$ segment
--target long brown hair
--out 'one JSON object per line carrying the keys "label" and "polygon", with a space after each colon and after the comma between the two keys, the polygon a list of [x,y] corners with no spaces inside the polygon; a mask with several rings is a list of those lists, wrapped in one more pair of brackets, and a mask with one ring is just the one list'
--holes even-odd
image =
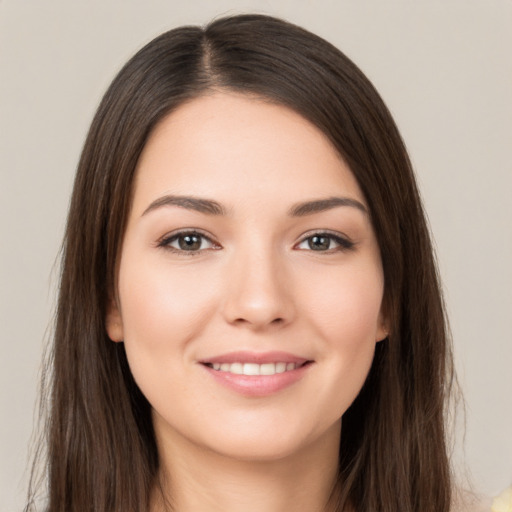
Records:
{"label": "long brown hair", "polygon": [[407,152],[389,112],[369,80],[344,54],[322,39],[285,21],[261,15],[245,15],[219,19],[204,27],[182,27],[163,34],[141,49],[120,71],[103,98],[91,126],[78,167],[63,249],[62,270],[48,393],[47,452],[48,512],[146,512],[160,462],[151,421],[150,407],[131,376],[122,343],[111,343],[105,331],[106,306],[115,288],[116,265],[130,205],[134,173],[140,153],[157,123],[181,104],[216,88],[254,94],[295,110],[323,131],[348,163],[366,198],[381,252],[385,280],[384,305],[392,329],[387,339],[377,345],[373,365],[363,389],[343,417],[343,432],[339,457],[339,493],[335,496],[336,510],[342,512],[351,503],[358,512],[448,512],[450,505],[450,476],[445,437],[444,408],[452,380],[452,361],[440,288],[427,225]]}

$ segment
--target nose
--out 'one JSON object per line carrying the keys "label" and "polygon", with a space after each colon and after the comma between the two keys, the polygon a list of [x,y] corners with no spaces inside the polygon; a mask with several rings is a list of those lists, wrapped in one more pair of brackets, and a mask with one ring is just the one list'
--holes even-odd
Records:
{"label": "nose", "polygon": [[248,328],[254,331],[258,331],[279,326],[284,326],[292,321],[295,313],[294,303],[291,292],[292,288],[291,283],[283,263],[272,249],[256,253],[248,251],[244,254],[234,254],[227,273],[226,297],[224,302],[223,311],[225,320],[230,324]]}

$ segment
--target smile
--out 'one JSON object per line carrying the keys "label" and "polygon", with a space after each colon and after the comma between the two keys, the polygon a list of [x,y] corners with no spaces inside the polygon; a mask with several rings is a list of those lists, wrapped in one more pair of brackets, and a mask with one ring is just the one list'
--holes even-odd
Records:
{"label": "smile", "polygon": [[234,363],[206,363],[206,366],[220,372],[225,372],[238,375],[255,376],[263,375],[265,376],[269,376],[295,370],[302,365],[297,363],[289,362],[290,363],[283,362],[256,364],[258,363],[248,363],[236,362]]}
{"label": "smile", "polygon": [[301,380],[314,364],[313,360],[285,352],[276,351],[260,353],[249,351],[238,351],[215,356],[198,361],[201,365],[217,383],[237,394],[249,397],[262,397],[272,395],[290,387]]}

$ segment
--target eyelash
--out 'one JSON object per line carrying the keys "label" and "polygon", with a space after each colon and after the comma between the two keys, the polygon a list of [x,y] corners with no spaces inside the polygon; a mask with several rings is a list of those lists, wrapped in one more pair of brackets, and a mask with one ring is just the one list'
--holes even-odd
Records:
{"label": "eyelash", "polygon": [[323,238],[329,238],[330,240],[335,242],[338,246],[334,248],[330,248],[324,251],[316,251],[310,248],[311,252],[315,252],[331,254],[335,252],[340,252],[353,250],[355,247],[355,243],[351,241],[348,237],[342,236],[339,233],[327,231],[319,231],[308,234],[301,239],[301,240],[295,247],[303,243],[316,237]]}
{"label": "eyelash", "polygon": [[[198,230],[186,230],[169,234],[165,236],[158,242],[157,247],[182,255],[189,256],[194,256],[199,254],[206,250],[216,250],[220,249],[220,245],[213,241],[212,238]],[[188,236],[195,236],[201,239],[201,246],[205,239],[214,246],[206,249],[188,250],[177,248],[170,245],[172,242],[177,241],[181,238]]]}
{"label": "eyelash", "polygon": [[[158,247],[181,255],[194,256],[199,254],[206,250],[217,250],[222,247],[214,241],[210,237],[198,230],[185,230],[167,235],[160,240],[157,245]],[[323,238],[327,238],[337,244],[337,247],[316,251],[310,247],[309,249],[299,249],[302,250],[309,250],[314,252],[331,254],[337,252],[349,251],[354,249],[355,243],[337,233],[326,231],[318,231],[307,235],[300,240],[294,247],[295,248],[315,237]],[[182,238],[187,236],[201,238],[201,246],[204,239],[214,246],[203,249],[189,250],[173,247],[170,244]]]}

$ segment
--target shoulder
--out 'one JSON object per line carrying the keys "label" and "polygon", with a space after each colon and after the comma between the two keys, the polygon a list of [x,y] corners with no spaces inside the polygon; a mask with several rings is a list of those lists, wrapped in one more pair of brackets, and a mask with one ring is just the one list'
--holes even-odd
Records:
{"label": "shoulder", "polygon": [[495,498],[486,497],[469,491],[459,490],[454,493],[454,503],[451,512],[512,512],[512,486],[503,491],[500,495]]}
{"label": "shoulder", "polygon": [[480,495],[471,491],[458,489],[454,494],[453,504],[450,512],[491,512],[492,498]]}
{"label": "shoulder", "polygon": [[512,486],[506,489],[497,497],[493,500],[492,505],[491,512],[512,512]]}

